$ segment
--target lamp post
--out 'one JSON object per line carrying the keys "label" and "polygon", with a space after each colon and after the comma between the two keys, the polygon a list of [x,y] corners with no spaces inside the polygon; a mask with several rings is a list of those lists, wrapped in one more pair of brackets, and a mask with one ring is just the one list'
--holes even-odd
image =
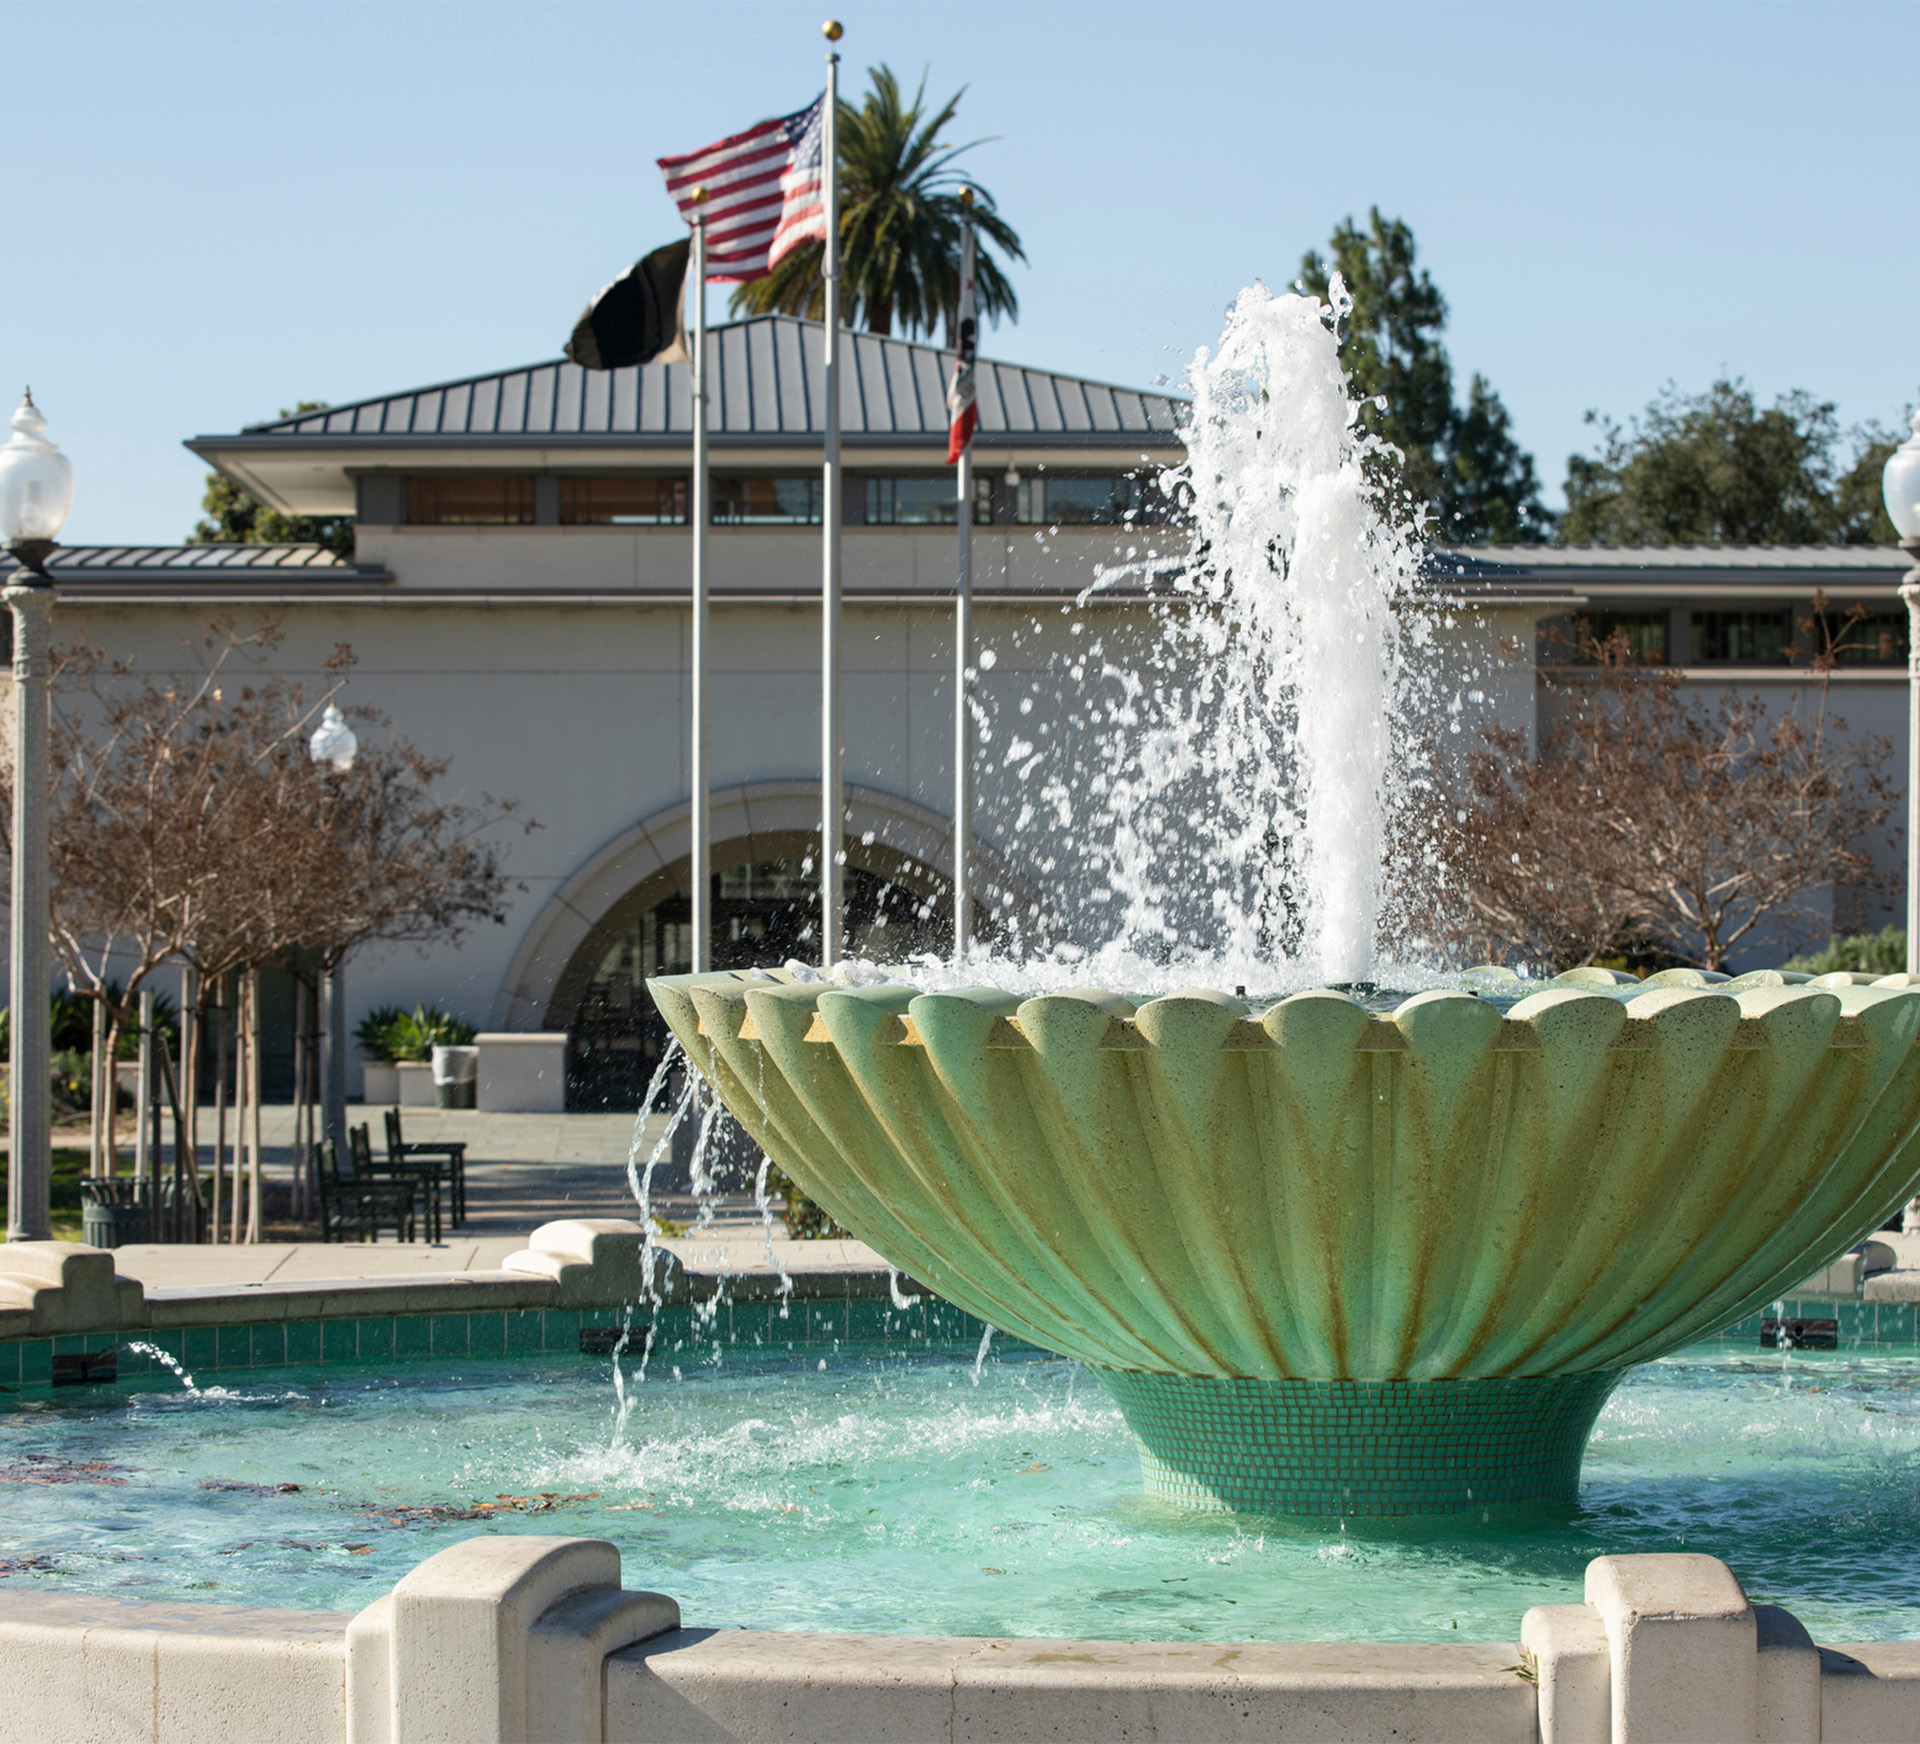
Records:
{"label": "lamp post", "polygon": [[[342,969],[338,962],[323,962],[319,990],[319,1066],[323,1135],[343,1150],[346,1142],[346,1021]],[[309,738],[309,752],[313,762],[329,764],[336,774],[345,775],[352,767],[358,752],[358,740],[337,705],[328,703],[320,725]]]}
{"label": "lamp post", "polygon": [[50,977],[49,809],[49,647],[53,589],[46,567],[72,502],[72,464],[44,435],[45,421],[28,393],[11,419],[12,435],[0,451],[0,535],[19,566],[2,596],[12,613],[14,634],[12,715],[13,787],[10,972],[11,1044],[7,1240],[50,1240],[50,1029],[47,1017]]}
{"label": "lamp post", "polygon": [[1906,932],[1908,973],[1920,973],[1920,411],[1914,412],[1910,436],[1888,459],[1883,470],[1883,494],[1888,513],[1900,537],[1900,546],[1914,561],[1899,590],[1909,612],[1908,809]]}

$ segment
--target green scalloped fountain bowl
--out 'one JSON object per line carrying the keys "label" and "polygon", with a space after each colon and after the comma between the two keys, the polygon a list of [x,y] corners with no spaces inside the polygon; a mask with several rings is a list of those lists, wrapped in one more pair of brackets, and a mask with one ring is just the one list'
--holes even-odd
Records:
{"label": "green scalloped fountain bowl", "polygon": [[1255,1015],[1244,1001],[1204,990],[1133,1002],[1098,990],[1019,997],[992,989],[847,988],[760,971],[653,979],[648,985],[677,1037],[747,1131],[803,1189],[891,1262],[991,1325],[1088,1364],[1113,1392],[1139,1441],[1147,1489],[1181,1506],[1296,1515],[1425,1513],[1574,1498],[1592,1421],[1627,1368],[1701,1339],[1798,1285],[1902,1206],[1920,1174],[1920,992],[1901,986],[1674,986],[1610,992],[1589,971],[1508,1005],[1463,991],[1422,993],[1380,1016],[1339,991],[1300,992]]}

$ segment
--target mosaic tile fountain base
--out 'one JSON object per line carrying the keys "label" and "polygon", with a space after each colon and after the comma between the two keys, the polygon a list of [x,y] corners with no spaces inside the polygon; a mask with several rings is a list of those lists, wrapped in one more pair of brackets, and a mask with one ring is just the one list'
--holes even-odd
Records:
{"label": "mosaic tile fountain base", "polygon": [[1204,1510],[1319,1516],[1435,1514],[1516,1502],[1575,1502],[1584,1447],[1595,1420],[1621,1375],[1615,1372],[1557,1377],[1508,1377],[1425,1382],[1220,1379],[1102,1371],[1100,1377],[1115,1397],[1138,1439],[1147,1491],[1180,1506]]}

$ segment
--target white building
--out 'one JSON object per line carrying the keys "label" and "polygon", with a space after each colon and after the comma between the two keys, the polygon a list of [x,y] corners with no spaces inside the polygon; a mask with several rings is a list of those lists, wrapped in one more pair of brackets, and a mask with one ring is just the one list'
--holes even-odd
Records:
{"label": "white building", "polygon": [[[315,682],[336,643],[356,652],[348,700],[375,706],[427,753],[452,757],[451,789],[518,799],[542,829],[499,837],[518,885],[507,922],[445,950],[370,952],[348,965],[350,1018],[378,1004],[438,1003],[486,1029],[568,1031],[574,1106],[632,1106],[653,1044],[643,977],[688,964],[689,370],[663,364],[599,374],[552,362],[315,412],[187,444],[262,500],[291,513],[355,516],[355,558],[290,547],[70,548],[55,557],[57,641],[78,633],[151,671],[177,669],[211,616],[273,616],[285,632],[271,669]],[[712,333],[713,829],[718,963],[810,956],[801,864],[818,842],[821,336],[814,325],[771,316]],[[853,947],[887,955],[938,943],[951,858],[953,508],[940,351],[862,334],[849,337],[842,389],[849,903]],[[1158,470],[1182,458],[1169,398],[983,361],[974,543],[977,637],[999,656],[981,686],[1009,707],[1060,651],[1094,569],[1152,541]],[[1511,638],[1530,648],[1538,619],[1574,609],[1615,612],[1643,638],[1659,629],[1701,680],[1795,688],[1779,649],[1814,588],[1890,610],[1903,564],[1897,551],[1510,551],[1463,553],[1457,586],[1477,598],[1484,652]],[[1045,839],[1007,831],[1015,778],[983,758],[977,823],[987,906],[1036,901]],[[1854,725],[1903,734],[1904,617],[1885,659],[1839,678]],[[1524,657],[1501,665],[1493,701],[1500,721],[1532,727],[1535,681]],[[1119,586],[1081,607],[1121,635],[1151,630],[1141,588]]]}

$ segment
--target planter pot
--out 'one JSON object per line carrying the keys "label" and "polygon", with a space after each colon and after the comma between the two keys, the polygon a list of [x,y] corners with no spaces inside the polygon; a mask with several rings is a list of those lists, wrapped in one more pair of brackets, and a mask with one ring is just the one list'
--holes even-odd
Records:
{"label": "planter pot", "polygon": [[398,1068],[391,1062],[366,1062],[363,1066],[363,1102],[367,1104],[397,1105],[400,1097]]}
{"label": "planter pot", "polygon": [[433,1068],[428,1062],[401,1062],[395,1068],[398,1084],[397,1104],[402,1108],[431,1108],[438,1105],[433,1080]]}
{"label": "planter pot", "polygon": [[567,1033],[561,1032],[500,1032],[480,1034],[476,1039],[480,1064],[477,1106],[483,1111],[557,1113],[564,1111]]}

